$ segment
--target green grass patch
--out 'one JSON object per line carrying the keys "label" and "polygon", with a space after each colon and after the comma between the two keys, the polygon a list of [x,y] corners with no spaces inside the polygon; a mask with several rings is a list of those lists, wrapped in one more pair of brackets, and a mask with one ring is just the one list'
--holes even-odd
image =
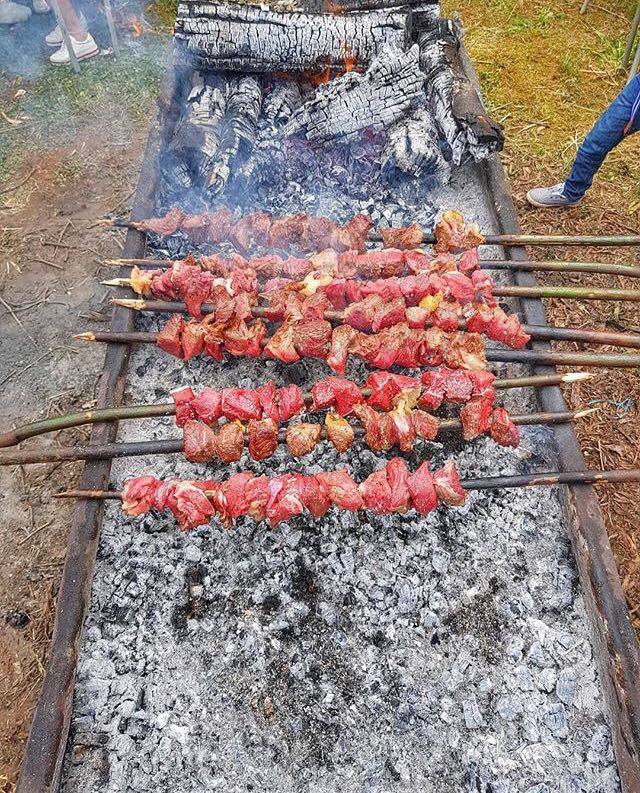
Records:
{"label": "green grass patch", "polygon": [[96,120],[104,120],[105,132],[119,124],[137,124],[149,118],[154,105],[160,76],[164,68],[166,39],[160,36],[148,38],[144,47],[124,49],[119,59],[98,58],[83,63],[79,75],[67,68],[46,66],[34,81],[21,81],[19,87],[25,90],[4,110],[9,117],[25,119],[19,127],[8,127],[0,121],[0,181],[18,163],[21,154],[27,150],[44,149],[68,142],[86,124]]}

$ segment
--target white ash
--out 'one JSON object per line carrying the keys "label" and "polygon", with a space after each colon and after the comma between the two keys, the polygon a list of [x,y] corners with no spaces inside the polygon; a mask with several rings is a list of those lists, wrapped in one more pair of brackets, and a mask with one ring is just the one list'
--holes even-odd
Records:
{"label": "white ash", "polygon": [[[619,786],[586,617],[568,537],[567,522],[555,488],[472,493],[464,508],[440,508],[426,518],[331,512],[320,522],[298,517],[273,530],[244,518],[231,530],[214,525],[181,535],[167,514],[126,519],[115,504],[107,504],[77,680],[62,790],[67,793],[175,790],[184,793],[259,791],[324,793],[423,790],[499,793],[615,793]],[[164,401],[176,385],[256,386],[269,379],[306,388],[329,371],[322,361],[305,361],[288,366],[272,361],[237,359],[220,364],[204,359],[184,364],[150,345],[135,350],[130,365],[126,402]],[[283,447],[268,461],[193,466],[177,455],[119,460],[114,464],[112,483],[147,472],[162,477],[225,477],[244,468],[271,475],[296,470],[310,473],[345,465],[361,480],[386,459],[357,444],[343,457],[323,443],[311,455],[296,463]],[[408,460],[412,467],[425,455],[438,464],[453,456],[463,477],[553,469],[557,464],[550,428],[527,427],[518,450],[503,449],[485,437],[467,445],[458,438],[418,447]],[[450,185],[428,194],[429,206],[456,207],[486,230],[494,227],[476,170],[458,168]],[[262,205],[269,209],[321,207],[330,216],[345,220],[354,212],[334,181],[334,200],[300,192],[297,207],[292,196]],[[172,418],[122,422],[119,438],[177,437]],[[527,412],[536,405],[531,391],[505,391],[503,401],[512,412]],[[394,196],[394,224],[415,220],[409,198]],[[365,365],[354,359],[347,375],[362,382]],[[139,328],[157,328],[162,316],[140,317]],[[500,367],[501,374],[522,373],[521,366]]]}

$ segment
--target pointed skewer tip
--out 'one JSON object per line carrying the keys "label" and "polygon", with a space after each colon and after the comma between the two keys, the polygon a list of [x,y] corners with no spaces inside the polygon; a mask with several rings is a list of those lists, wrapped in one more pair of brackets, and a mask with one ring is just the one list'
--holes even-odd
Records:
{"label": "pointed skewer tip", "polygon": [[574,382],[583,381],[595,377],[595,373],[591,372],[575,372],[564,375],[563,380],[564,383],[570,383]]}
{"label": "pointed skewer tip", "polygon": [[116,278],[102,281],[101,280],[101,285],[118,287],[122,286],[126,286],[130,283],[129,279]]}
{"label": "pointed skewer tip", "polygon": [[144,300],[136,299],[119,299],[115,298],[110,301],[114,305],[134,310],[144,310],[146,306],[146,302]]}
{"label": "pointed skewer tip", "polygon": [[88,331],[73,335],[73,338],[77,340],[88,341],[96,341],[95,333],[91,331]]}
{"label": "pointed skewer tip", "polygon": [[594,408],[590,408],[577,411],[574,415],[575,419],[579,419],[585,417],[594,413],[598,412],[599,408],[595,407]]}

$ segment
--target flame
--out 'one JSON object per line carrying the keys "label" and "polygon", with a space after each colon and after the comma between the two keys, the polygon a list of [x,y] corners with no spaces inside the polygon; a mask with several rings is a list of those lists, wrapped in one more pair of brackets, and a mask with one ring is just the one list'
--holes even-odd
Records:
{"label": "flame", "polygon": [[347,72],[353,71],[357,67],[358,63],[357,57],[352,54],[348,46],[349,45],[345,45],[344,58],[344,71]]}
{"label": "flame", "polygon": [[317,86],[328,83],[330,79],[331,75],[331,68],[328,64],[323,70],[319,72],[315,72],[310,75],[310,80],[313,85]]}

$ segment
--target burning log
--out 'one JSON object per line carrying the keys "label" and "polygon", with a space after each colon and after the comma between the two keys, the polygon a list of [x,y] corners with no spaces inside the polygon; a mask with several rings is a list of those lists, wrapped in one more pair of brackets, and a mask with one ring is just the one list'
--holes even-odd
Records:
{"label": "burning log", "polygon": [[419,178],[429,173],[445,184],[449,182],[450,169],[442,154],[439,144],[439,136],[430,112],[424,108],[420,108],[396,123],[388,129],[387,140],[382,157],[382,168],[388,179],[393,177],[397,172]]}
{"label": "burning log", "polygon": [[[578,353],[541,350],[500,350],[490,349],[483,352],[486,360],[492,362],[511,362],[535,365],[566,366],[580,366],[614,368],[633,368],[640,367],[640,354],[631,353],[625,354]],[[75,339],[88,342],[128,344],[157,344],[159,334],[148,332],[90,331],[74,335]],[[447,365],[453,367],[456,362],[448,360]],[[368,361],[374,368],[387,368],[378,366]],[[344,369],[340,368],[334,370],[343,373]],[[433,364],[418,364],[418,366],[428,366]],[[401,365],[394,360],[393,365]]]}
{"label": "burning log", "polygon": [[331,507],[353,511],[364,509],[381,514],[402,513],[414,508],[419,514],[427,514],[437,508],[439,500],[448,505],[461,505],[466,499],[466,490],[489,490],[569,484],[623,483],[640,481],[640,469],[601,471],[561,471],[461,480],[451,460],[431,474],[426,460],[412,475],[401,458],[394,458],[358,486],[346,470],[327,472],[311,476],[288,474],[273,478],[241,473],[223,482],[169,481],[165,483],[150,476],[139,477],[126,481],[122,491],[102,490],[69,490],[54,495],[59,498],[116,499],[123,502],[123,511],[133,518],[154,509],[169,509],[178,521],[181,529],[186,530],[207,525],[214,516],[225,525],[245,514],[257,521],[268,520],[272,526],[299,514],[308,513],[314,518],[322,517]]}
{"label": "burning log", "polygon": [[[416,439],[435,440],[441,433],[464,430],[464,422],[459,419],[437,419],[421,411],[413,424],[412,414],[399,412],[396,422],[407,426],[404,436],[399,434],[394,422],[393,412],[374,415],[389,418],[386,422],[379,421],[379,426],[353,429],[348,421],[329,412],[325,428],[319,424],[291,424],[289,429],[279,431],[272,420],[250,421],[246,427],[238,421],[222,424],[217,433],[209,427],[192,422],[186,425],[184,438],[55,448],[44,450],[22,450],[11,452],[0,452],[0,467],[79,460],[117,459],[127,457],[183,453],[190,462],[235,462],[241,459],[245,446],[245,438],[249,436],[249,454],[255,459],[266,459],[272,456],[278,444],[286,444],[294,458],[303,457],[315,449],[320,442],[329,440],[339,452],[347,451],[357,437],[375,451],[387,451],[398,445],[404,453],[414,451]],[[517,427],[539,425],[550,426],[572,422],[592,413],[597,409],[528,414],[509,417],[503,408],[496,408],[494,421],[489,415],[486,429],[473,435],[469,440],[487,433],[500,445],[517,447],[519,441]],[[269,426],[270,441],[266,451],[252,449],[252,428],[266,422]],[[335,422],[342,421],[349,433],[346,445],[342,446],[330,428],[332,415]],[[496,433],[493,426],[502,428]],[[423,428],[427,422],[428,430]]]}
{"label": "burning log", "polygon": [[303,101],[302,93],[298,82],[294,80],[280,80],[266,95],[263,104],[263,117],[275,128],[279,127],[287,123],[294,113],[301,105]]}
{"label": "burning log", "polygon": [[410,11],[406,8],[370,10],[341,15],[326,13],[280,12],[260,6],[231,3],[211,3],[187,0],[179,3],[175,27],[176,38],[186,41],[187,50],[194,56],[199,67],[215,71],[226,70],[245,72],[274,72],[309,71],[328,66],[343,67],[346,51],[361,65],[367,65],[386,43],[402,50],[407,46],[410,34]]}
{"label": "burning log", "polygon": [[[62,415],[26,424],[0,434],[0,449],[14,446],[29,438],[72,427],[96,423],[176,415],[178,409],[175,401],[167,403],[132,405],[91,410]],[[504,379],[492,379],[491,386],[497,390],[506,390],[531,387],[542,388],[563,384],[571,384],[589,379],[595,375],[587,372],[575,372],[565,374],[541,375]],[[446,381],[443,376],[443,387],[437,391],[431,404],[432,409],[436,409],[441,403],[454,401],[447,391]],[[373,391],[365,385],[358,388],[364,400],[372,396]],[[301,393],[301,400],[305,406],[311,404],[313,400],[311,392]],[[438,378],[439,370],[428,373],[432,379]],[[488,372],[488,380],[494,377]]]}
{"label": "burning log", "polygon": [[395,123],[424,98],[424,74],[420,71],[418,46],[414,46],[406,52],[399,48],[385,47],[372,61],[366,72],[362,74],[352,71],[319,87],[313,98],[298,109],[284,128],[284,134],[290,136],[301,132],[310,140],[326,141],[337,137],[346,142],[364,129],[382,130]]}

